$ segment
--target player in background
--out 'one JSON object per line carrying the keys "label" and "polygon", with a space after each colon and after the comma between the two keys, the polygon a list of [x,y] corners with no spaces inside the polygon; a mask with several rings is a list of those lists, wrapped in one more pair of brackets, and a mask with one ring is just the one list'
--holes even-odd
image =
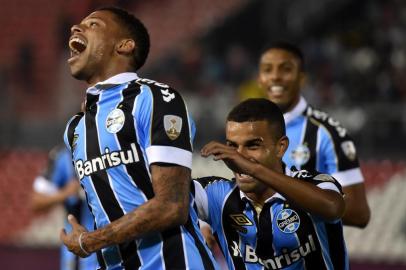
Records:
{"label": "player in background", "polygon": [[[63,145],[58,145],[52,149],[49,153],[47,166],[42,174],[37,176],[34,181],[31,204],[32,209],[37,212],[41,212],[46,211],[58,205],[64,205],[67,213],[75,216],[78,221],[85,226],[87,230],[92,230],[94,225],[93,218],[89,210],[84,197],[80,196],[80,185],[75,175],[74,169],[72,165],[71,155],[67,148]],[[93,255],[86,258],[81,258],[72,253],[62,244],[60,252],[60,270],[93,270],[98,268],[97,257]],[[65,220],[65,229],[71,232],[71,225]]]}
{"label": "player in background", "polygon": [[304,58],[300,49],[294,45],[286,42],[277,42],[265,49],[260,58],[258,80],[260,86],[266,93],[269,99],[278,105],[284,114],[287,132],[290,143],[283,160],[288,167],[294,166],[298,169],[304,168],[312,169],[329,174],[339,181],[345,194],[346,210],[343,219],[344,224],[363,228],[367,226],[370,218],[370,211],[365,194],[364,179],[359,166],[355,145],[348,133],[340,124],[326,113],[310,106],[300,93],[305,81]]}
{"label": "player in background", "polygon": [[285,135],[285,128],[283,116],[278,106],[266,99],[249,99],[234,107],[227,117],[226,130],[226,144],[211,142],[202,148],[201,152],[203,157],[213,156],[215,160],[222,160],[234,172],[235,182],[211,176],[194,181],[195,201],[200,217],[210,224],[226,258],[229,269],[247,270],[273,269],[349,269],[349,263],[343,236],[341,217],[343,215],[345,206],[339,183],[330,175],[302,170],[290,173],[285,167],[282,158],[290,142]]}
{"label": "player in background", "polygon": [[65,143],[70,148],[78,178],[85,192],[89,206],[95,218],[96,229],[90,233],[70,215],[69,220],[73,228],[71,234],[61,230],[61,239],[70,250],[83,258],[96,251],[101,269],[150,269],[154,270],[167,269],[218,269],[213,257],[205,243],[197,225],[197,216],[192,204],[190,189],[191,185],[192,143],[194,128],[183,99],[178,92],[163,83],[141,78],[135,73],[145,63],[149,50],[149,36],[146,28],[138,19],[124,10],[112,7],[97,9],[72,28],[69,43],[71,57],[68,61],[72,75],[88,84],[85,113],[79,113],[68,122],[65,134]]}

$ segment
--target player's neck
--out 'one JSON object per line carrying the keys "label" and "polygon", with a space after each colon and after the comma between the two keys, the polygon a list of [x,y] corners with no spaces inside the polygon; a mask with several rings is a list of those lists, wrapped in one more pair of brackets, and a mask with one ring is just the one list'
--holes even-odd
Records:
{"label": "player's neck", "polygon": [[129,65],[125,65],[121,63],[112,63],[105,68],[99,71],[100,72],[95,72],[91,77],[86,80],[88,87],[93,86],[100,82],[102,82],[118,74],[124,73],[127,72],[133,72],[135,71],[130,68],[129,69]]}
{"label": "player's neck", "polygon": [[300,95],[294,98],[293,102],[282,108],[281,109],[283,114],[291,112],[299,103],[300,101]]}
{"label": "player's neck", "polygon": [[252,204],[264,206],[266,200],[273,196],[276,192],[272,189],[271,188],[267,188],[261,192],[256,192],[248,193],[246,194],[249,199],[254,203]]}

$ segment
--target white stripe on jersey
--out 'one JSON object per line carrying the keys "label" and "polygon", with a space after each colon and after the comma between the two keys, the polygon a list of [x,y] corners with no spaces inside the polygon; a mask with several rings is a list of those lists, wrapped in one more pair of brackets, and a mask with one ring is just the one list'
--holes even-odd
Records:
{"label": "white stripe on jersey", "polygon": [[192,169],[192,153],[189,151],[175,147],[169,146],[156,146],[152,145],[154,146],[149,146],[146,150],[149,166],[153,163],[159,162],[175,164],[183,166]]}

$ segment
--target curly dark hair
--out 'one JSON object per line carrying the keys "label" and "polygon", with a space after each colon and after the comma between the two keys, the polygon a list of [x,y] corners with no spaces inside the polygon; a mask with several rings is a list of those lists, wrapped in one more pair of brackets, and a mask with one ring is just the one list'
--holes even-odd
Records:
{"label": "curly dark hair", "polygon": [[132,14],[125,10],[117,7],[108,6],[110,7],[103,7],[96,9],[99,11],[108,11],[114,14],[117,19],[118,23],[121,24],[135,42],[136,44],[136,48],[133,55],[133,66],[134,70],[137,70],[143,66],[147,58],[149,52],[150,46],[150,39],[148,31],[142,22]]}

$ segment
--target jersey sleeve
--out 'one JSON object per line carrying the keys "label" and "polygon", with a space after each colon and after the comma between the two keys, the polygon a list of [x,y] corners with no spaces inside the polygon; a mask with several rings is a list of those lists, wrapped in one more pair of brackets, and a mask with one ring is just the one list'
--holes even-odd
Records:
{"label": "jersey sleeve", "polygon": [[222,177],[212,176],[208,177],[196,178],[193,182],[197,182],[204,191],[206,195],[204,196],[204,200],[207,200],[207,203],[200,198],[201,201],[199,202],[200,206],[204,211],[201,210],[203,215],[201,219],[208,223],[214,231],[221,230],[221,221],[223,202],[227,195],[231,190],[235,183]]}
{"label": "jersey sleeve", "polygon": [[328,125],[324,125],[319,131],[320,140],[319,151],[320,155],[318,161],[323,171],[331,175],[339,181],[342,186],[347,186],[363,182],[364,180],[359,165],[355,144],[345,129],[340,126],[339,123],[329,118],[331,123]]}
{"label": "jersey sleeve", "polygon": [[149,165],[153,163],[166,163],[180,165],[188,168],[192,168],[192,141],[194,134],[194,124],[188,113],[185,102],[179,93],[171,88],[165,85],[154,83],[149,83],[141,86],[141,93],[136,102],[136,106],[134,116],[137,127],[138,136],[146,154]]}
{"label": "jersey sleeve", "polygon": [[65,129],[63,137],[64,142],[66,147],[72,152],[73,152],[73,148],[75,147],[75,139],[76,141],[75,134],[75,129],[81,119],[84,115],[83,111],[73,116],[68,122]]}
{"label": "jersey sleeve", "polygon": [[327,190],[331,190],[339,193],[343,195],[342,188],[340,184],[333,176],[315,171],[303,170],[295,170],[293,167],[291,171],[291,176],[298,179],[305,181],[318,186],[319,188]]}

